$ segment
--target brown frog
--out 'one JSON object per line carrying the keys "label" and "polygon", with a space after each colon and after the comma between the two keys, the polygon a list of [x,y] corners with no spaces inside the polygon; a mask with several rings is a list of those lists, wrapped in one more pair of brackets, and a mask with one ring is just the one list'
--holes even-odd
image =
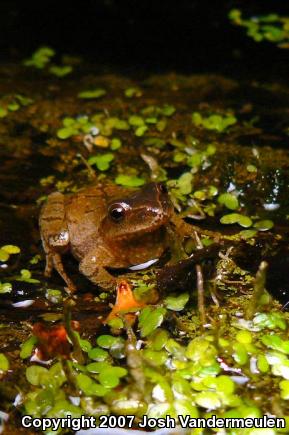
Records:
{"label": "brown frog", "polygon": [[116,278],[110,274],[107,268],[126,268],[143,263],[160,257],[169,244],[169,223],[173,215],[173,208],[166,187],[160,183],[150,183],[138,190],[132,190],[113,185],[103,186],[97,185],[86,188],[74,194],[67,195],[57,192],[50,194],[47,201],[42,207],[39,220],[41,236],[46,256],[45,276],[50,276],[54,267],[67,284],[69,292],[76,292],[76,287],[63,269],[62,254],[69,251],[79,262],[79,270],[90,280],[101,287],[108,288],[116,285]]}

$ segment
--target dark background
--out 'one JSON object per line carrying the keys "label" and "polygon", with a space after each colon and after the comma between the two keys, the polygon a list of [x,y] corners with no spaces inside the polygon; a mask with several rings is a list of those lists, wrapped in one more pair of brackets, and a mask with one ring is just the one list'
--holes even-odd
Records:
{"label": "dark background", "polygon": [[288,0],[176,0],[84,0],[76,2],[57,1],[19,2],[11,0],[0,0],[0,60],[18,60],[28,56],[38,47],[44,44],[51,46],[59,53],[77,54],[95,63],[128,72],[140,71],[147,72],[155,72],[173,70],[180,72],[219,72],[238,75],[256,74],[265,77],[288,77],[288,50],[280,49],[268,42],[256,43],[246,35],[243,28],[232,26],[227,16],[232,8],[241,8],[247,16],[265,14],[275,12],[286,15],[289,5]]}

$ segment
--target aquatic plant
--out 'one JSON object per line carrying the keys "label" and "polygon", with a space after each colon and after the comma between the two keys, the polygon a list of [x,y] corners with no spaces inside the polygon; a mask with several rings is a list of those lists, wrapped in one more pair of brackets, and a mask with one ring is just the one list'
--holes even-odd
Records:
{"label": "aquatic plant", "polygon": [[242,27],[246,29],[246,34],[257,42],[260,42],[265,40],[271,42],[275,44],[281,48],[289,48],[289,17],[283,16],[273,13],[266,15],[255,16],[247,18],[243,18],[242,10],[236,9],[232,9],[229,13],[229,18],[233,24]]}

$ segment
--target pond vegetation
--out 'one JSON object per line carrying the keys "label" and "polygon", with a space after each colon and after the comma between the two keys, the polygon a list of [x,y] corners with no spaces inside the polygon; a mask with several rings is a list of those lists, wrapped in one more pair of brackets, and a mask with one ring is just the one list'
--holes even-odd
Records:
{"label": "pond vegetation", "polygon": [[[289,419],[289,367],[288,312],[281,307],[289,301],[288,273],[289,259],[288,237],[289,191],[288,116],[289,88],[266,83],[239,81],[216,75],[191,75],[164,74],[137,80],[114,74],[100,74],[80,63],[62,60],[59,65],[53,64],[54,50],[44,46],[20,65],[14,65],[12,71],[0,66],[1,86],[0,114],[1,170],[0,217],[1,231],[0,256],[1,272],[0,295],[0,385],[1,409],[9,418],[5,425],[13,433],[23,415],[54,417],[90,415],[136,415],[136,422],[145,414],[150,417],[177,416],[259,417],[266,414]],[[66,293],[61,278],[55,274],[49,279],[44,278],[44,257],[37,225],[39,209],[51,192],[74,193],[91,182],[110,183],[137,188],[151,181],[162,182],[167,186],[175,209],[193,233],[182,238],[182,259],[166,267],[166,260],[143,271],[131,271],[125,275],[127,296],[118,315],[108,317],[117,294],[99,289],[80,275],[73,259],[69,256],[64,260],[79,290],[72,298]],[[238,429],[225,432],[231,435],[273,435],[289,431],[273,429]],[[239,25],[247,25],[235,11],[230,17]],[[208,432],[194,429],[191,434],[200,435]]]}

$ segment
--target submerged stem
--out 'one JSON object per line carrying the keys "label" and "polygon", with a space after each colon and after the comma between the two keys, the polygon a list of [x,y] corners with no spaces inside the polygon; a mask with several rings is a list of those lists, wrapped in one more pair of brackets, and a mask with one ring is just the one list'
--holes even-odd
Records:
{"label": "submerged stem", "polygon": [[257,309],[259,302],[260,298],[262,295],[265,289],[266,276],[266,272],[268,267],[268,263],[266,261],[262,261],[256,274],[253,291],[250,301],[245,314],[246,319],[251,320],[253,317]]}

